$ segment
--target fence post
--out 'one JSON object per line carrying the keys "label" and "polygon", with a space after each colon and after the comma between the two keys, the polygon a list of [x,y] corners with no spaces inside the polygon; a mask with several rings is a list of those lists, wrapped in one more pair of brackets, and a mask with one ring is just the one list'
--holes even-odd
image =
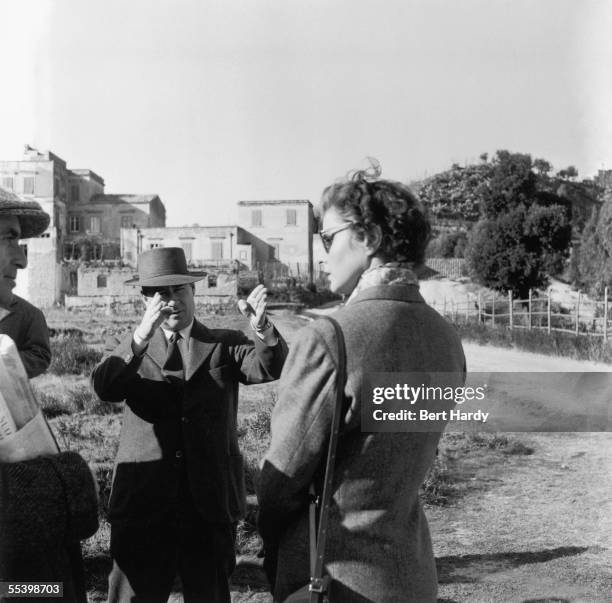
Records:
{"label": "fence post", "polygon": [[508,293],[509,315],[509,327],[512,331],[513,327],[513,297],[511,289]]}
{"label": "fence post", "polygon": [[493,295],[492,304],[492,327],[496,326],[495,325],[495,294]]}
{"label": "fence post", "polygon": [[482,294],[481,290],[478,294],[478,323],[480,324],[482,321]]}
{"label": "fence post", "polygon": [[607,333],[608,311],[608,289],[609,288],[605,287],[604,292],[604,306],[603,339],[604,343],[608,342],[607,341]]}
{"label": "fence post", "polygon": [[528,310],[528,314],[529,324],[528,329],[531,330],[532,326],[532,291],[533,290],[529,289]]}
{"label": "fence post", "polygon": [[470,303],[469,299],[469,295],[466,294],[466,312],[465,316],[466,322],[467,324],[469,321],[469,309],[470,311],[469,303]]}
{"label": "fence post", "polygon": [[547,301],[547,331],[549,335],[551,332],[551,292],[549,288],[548,292]]}
{"label": "fence post", "polygon": [[575,320],[576,319],[575,331],[576,337],[579,333],[579,311],[581,295],[579,292],[576,304]]}

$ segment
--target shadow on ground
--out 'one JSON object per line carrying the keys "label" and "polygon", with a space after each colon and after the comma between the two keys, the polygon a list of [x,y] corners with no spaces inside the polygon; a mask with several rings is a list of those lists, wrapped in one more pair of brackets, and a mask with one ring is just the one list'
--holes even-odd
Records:
{"label": "shadow on ground", "polygon": [[559,548],[534,551],[499,553],[476,555],[449,556],[436,559],[439,584],[447,584],[459,582],[466,583],[474,583],[479,582],[481,578],[489,574],[509,570],[522,565],[547,562],[558,558],[578,555],[587,551],[589,547],[557,547]]}

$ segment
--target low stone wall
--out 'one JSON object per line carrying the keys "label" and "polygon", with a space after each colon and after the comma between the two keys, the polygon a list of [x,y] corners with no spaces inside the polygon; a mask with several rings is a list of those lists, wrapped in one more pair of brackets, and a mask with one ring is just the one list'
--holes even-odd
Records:
{"label": "low stone wall", "polygon": [[[144,308],[141,296],[137,295],[100,295],[78,296],[65,296],[65,306],[67,310],[78,312],[102,311],[107,314],[141,314]],[[225,313],[236,311],[237,296],[233,295],[195,295],[195,302],[198,312]]]}

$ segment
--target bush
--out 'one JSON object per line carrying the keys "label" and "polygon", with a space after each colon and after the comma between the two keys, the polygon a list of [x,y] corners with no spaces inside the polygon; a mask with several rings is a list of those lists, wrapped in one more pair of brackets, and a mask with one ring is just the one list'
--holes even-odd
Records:
{"label": "bush", "polygon": [[436,258],[463,258],[467,244],[467,233],[464,231],[456,231],[449,233],[443,233],[439,235],[430,242],[427,251],[427,257]]}
{"label": "bush", "polygon": [[485,448],[499,450],[507,454],[516,455],[530,455],[534,453],[534,449],[518,440],[515,440],[503,434],[489,433],[472,433],[467,436],[467,445],[481,448]]}
{"label": "bush", "polygon": [[51,349],[52,359],[49,372],[59,375],[69,374],[88,375],[100,360],[102,356],[101,352],[86,344],[83,340],[81,335],[75,334],[68,335],[51,338]]}
{"label": "bush", "polygon": [[461,494],[463,490],[457,483],[456,474],[453,470],[449,468],[448,463],[443,457],[437,455],[435,460],[427,475],[425,480],[421,487],[419,494],[422,503],[437,506],[444,506],[449,504]]}

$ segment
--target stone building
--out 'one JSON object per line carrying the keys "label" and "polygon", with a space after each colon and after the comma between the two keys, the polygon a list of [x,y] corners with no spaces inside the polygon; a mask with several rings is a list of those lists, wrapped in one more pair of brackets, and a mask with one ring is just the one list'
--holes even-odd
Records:
{"label": "stone building", "polygon": [[313,235],[316,231],[316,224],[312,204],[306,200],[265,200],[261,201],[238,201],[238,226],[250,232],[262,241],[268,244],[272,252],[268,260],[276,260],[293,272],[308,273],[312,278],[313,266]]}
{"label": "stone building", "polygon": [[40,151],[26,144],[23,158],[19,160],[0,161],[0,186],[16,193],[25,199],[36,200],[51,217],[51,222],[46,232],[40,238],[23,241],[28,258],[28,269],[19,271],[16,292],[36,304],[44,307],[63,300],[63,295],[76,285],[73,274],[61,261],[66,257],[79,257],[84,242],[89,240],[95,249],[102,249],[104,245],[116,248],[115,258],[119,256],[120,231],[122,226],[160,227],[165,225],[165,209],[158,195],[106,195],[104,179],[91,170],[68,168],[64,160],[50,151]]}
{"label": "stone building", "polygon": [[164,227],[165,223],[165,208],[158,195],[108,194],[99,193],[84,201],[74,201],[69,205],[68,214],[68,232],[65,240],[64,257],[74,257],[74,243],[85,240],[91,240],[97,253],[102,253],[102,246],[105,245],[114,251],[105,254],[105,259],[118,259],[120,255],[121,229],[132,228]]}
{"label": "stone building", "polygon": [[[0,185],[26,198],[38,201],[51,217],[50,226],[40,238],[23,241],[29,260],[28,270],[19,271],[17,293],[39,306],[45,307],[70,297],[73,304],[76,297],[104,297],[107,301],[131,296],[129,290],[124,290],[122,283],[122,265],[128,273],[135,268],[139,252],[157,247],[182,246],[190,266],[204,267],[211,273],[196,289],[196,295],[211,298],[235,294],[238,270],[260,270],[272,266],[275,275],[307,276],[313,282],[313,237],[316,227],[312,204],[306,200],[239,201],[238,206],[238,224],[229,226],[165,227],[166,209],[158,195],[106,194],[104,178],[92,170],[68,168],[65,161],[50,151],[40,151],[26,145],[23,159],[16,161],[0,161]],[[101,260],[112,260],[106,273]],[[96,268],[89,271],[92,261]],[[314,251],[320,250],[316,241]]]}
{"label": "stone building", "polygon": [[261,262],[269,262],[273,251],[271,246],[243,228],[236,226],[192,226],[185,227],[143,228],[121,229],[121,256],[126,264],[135,265],[137,256],[140,252],[159,247],[183,247],[187,261],[190,266],[222,267],[237,265],[251,269]]}

